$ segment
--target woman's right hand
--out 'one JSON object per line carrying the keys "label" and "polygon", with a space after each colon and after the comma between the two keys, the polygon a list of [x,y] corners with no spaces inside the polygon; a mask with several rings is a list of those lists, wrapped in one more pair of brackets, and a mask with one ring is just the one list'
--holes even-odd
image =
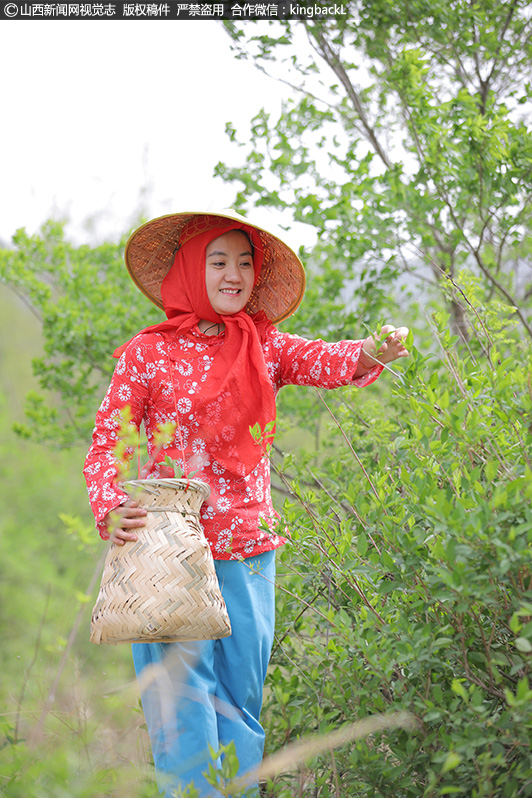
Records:
{"label": "woman's right hand", "polygon": [[137,536],[134,531],[129,530],[145,527],[147,511],[139,505],[136,501],[130,499],[123,504],[107,513],[103,520],[106,525],[109,532],[111,542],[121,546],[126,542],[137,540]]}

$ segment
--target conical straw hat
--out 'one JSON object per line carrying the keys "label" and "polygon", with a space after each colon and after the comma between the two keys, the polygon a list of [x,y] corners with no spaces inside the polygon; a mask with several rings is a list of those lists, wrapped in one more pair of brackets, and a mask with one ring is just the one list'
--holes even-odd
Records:
{"label": "conical straw hat", "polygon": [[189,239],[194,235],[217,226],[223,226],[226,220],[245,224],[257,230],[264,248],[264,257],[261,271],[246,308],[248,314],[263,311],[273,323],[278,323],[293,314],[302,300],[306,282],[303,265],[293,250],[277,237],[228,208],[219,212],[185,212],[158,217],[142,225],[130,236],[125,249],[125,262],[131,276],[136,285],[153,303],[162,309],[161,286],[164,278],[173,264],[177,248],[183,244],[182,233]]}

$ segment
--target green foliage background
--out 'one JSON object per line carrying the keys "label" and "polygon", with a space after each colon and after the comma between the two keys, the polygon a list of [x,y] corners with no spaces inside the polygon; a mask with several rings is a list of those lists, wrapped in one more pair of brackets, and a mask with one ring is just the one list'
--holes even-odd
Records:
{"label": "green foliage background", "polygon": [[[416,730],[380,733],[325,753],[273,778],[261,791],[268,796],[417,798],[450,795],[513,797],[532,795],[532,687],[529,679],[532,650],[532,382],[530,244],[530,5],[523,2],[370,3],[350,2],[347,20],[229,29],[237,53],[269,68],[292,66],[303,79],[301,96],[275,120],[262,113],[254,122],[241,166],[219,165],[218,173],[239,183],[238,205],[287,208],[318,231],[317,245],[303,254],[310,278],[304,305],[283,327],[314,337],[362,337],[387,320],[412,327],[411,358],[394,364],[370,389],[326,392],[287,388],[280,394],[279,431],[272,463],[276,502],[292,538],[280,555],[276,640],[267,684],[264,716],[269,754],[313,731],[320,735],[376,713],[405,710],[416,717]],[[86,633],[102,549],[93,530],[80,471],[96,409],[110,377],[114,347],[160,316],[132,285],[122,265],[122,243],[75,247],[52,221],[35,237],[19,231],[10,249],[0,251],[0,306],[1,341],[0,548],[2,649],[0,791],[7,796],[148,796],[156,794],[128,650],[89,646]],[[295,57],[296,31],[303,29],[315,48],[309,61]],[[327,106],[312,93],[326,86]],[[231,776],[231,756],[222,779]]]}
{"label": "green foliage background", "polygon": [[[128,650],[116,647],[103,652],[88,643],[88,621],[94,596],[86,592],[95,574],[101,571],[101,550],[94,528],[81,475],[86,445],[60,449],[27,440],[13,432],[13,424],[26,423],[24,408],[26,392],[37,389],[37,382],[32,375],[31,360],[42,356],[43,342],[40,324],[10,290],[0,288],[0,351],[1,373],[0,438],[0,489],[2,512],[0,522],[0,623],[2,631],[0,697],[0,794],[14,796],[76,796],[156,794],[150,786],[145,793],[139,783],[152,784],[145,764],[147,759],[136,690],[130,688],[134,676]],[[68,644],[76,623],[80,623],[76,637]]]}

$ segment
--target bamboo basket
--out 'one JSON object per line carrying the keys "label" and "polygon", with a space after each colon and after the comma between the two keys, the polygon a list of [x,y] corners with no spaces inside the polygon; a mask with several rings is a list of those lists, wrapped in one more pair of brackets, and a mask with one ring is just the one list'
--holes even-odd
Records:
{"label": "bamboo basket", "polygon": [[147,526],[138,530],[138,540],[119,546],[111,543],[105,561],[99,594],[92,614],[90,640],[97,644],[113,644],[121,642],[168,642],[222,638],[232,634],[226,607],[218,583],[211,551],[199,522],[199,509],[209,494],[209,487],[200,481],[179,479],[128,480],[122,487],[147,511]]}

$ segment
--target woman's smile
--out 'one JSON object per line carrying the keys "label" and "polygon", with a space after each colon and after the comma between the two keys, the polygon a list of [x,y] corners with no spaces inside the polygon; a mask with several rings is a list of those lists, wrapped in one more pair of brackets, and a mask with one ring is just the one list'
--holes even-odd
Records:
{"label": "woman's smile", "polygon": [[251,247],[248,237],[242,232],[234,230],[213,240],[208,246],[206,252],[206,288],[209,301],[214,311],[220,315],[230,315],[239,312],[245,308],[252,292],[255,280]]}

